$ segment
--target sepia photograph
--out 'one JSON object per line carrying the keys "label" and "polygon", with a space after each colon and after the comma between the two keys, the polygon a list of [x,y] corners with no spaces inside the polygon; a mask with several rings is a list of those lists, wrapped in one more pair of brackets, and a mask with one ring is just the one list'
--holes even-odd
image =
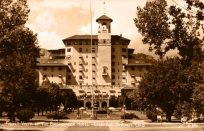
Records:
{"label": "sepia photograph", "polygon": [[0,131],[121,131],[204,131],[204,0],[0,0]]}

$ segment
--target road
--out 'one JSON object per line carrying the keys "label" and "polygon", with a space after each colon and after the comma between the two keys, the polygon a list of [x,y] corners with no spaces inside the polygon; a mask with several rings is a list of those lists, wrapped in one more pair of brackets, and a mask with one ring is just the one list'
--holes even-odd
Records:
{"label": "road", "polygon": [[66,121],[62,121],[59,123],[55,122],[51,123],[31,123],[26,125],[26,123],[21,124],[21,123],[11,125],[11,124],[0,125],[0,131],[4,131],[13,130],[18,131],[22,130],[26,131],[30,130],[55,131],[104,131],[204,131],[204,123],[202,124],[192,124],[172,123],[150,123],[143,121],[136,120],[134,121],[125,121],[127,122],[116,120],[85,120],[87,121],[80,120],[82,121],[76,120],[68,120]]}

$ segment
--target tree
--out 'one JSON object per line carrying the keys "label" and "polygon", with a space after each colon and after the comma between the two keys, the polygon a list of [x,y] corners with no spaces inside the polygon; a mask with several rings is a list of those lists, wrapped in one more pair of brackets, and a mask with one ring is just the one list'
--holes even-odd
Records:
{"label": "tree", "polygon": [[172,58],[170,59],[162,60],[158,61],[155,65],[153,65],[149,72],[144,76],[142,81],[140,82],[139,89],[139,96],[144,108],[147,109],[151,109],[148,107],[160,107],[166,114],[168,120],[170,121],[175,109],[178,104],[188,102],[186,103],[191,103],[193,102],[192,98],[193,98],[194,89],[197,87],[197,83],[198,83],[202,82],[203,78],[203,73],[199,70],[203,70],[201,66],[198,64],[193,64],[192,66],[188,67],[184,64],[183,65],[183,61],[178,58]]}
{"label": "tree", "polygon": [[[143,41],[144,44],[150,44],[150,51],[155,51],[155,55],[156,54],[163,58],[164,56],[169,50],[176,49],[179,51],[179,55],[185,60],[189,63],[193,60],[200,61],[202,58],[202,50],[201,48],[203,40],[203,37],[199,36],[203,33],[203,25],[200,23],[203,19],[202,9],[204,9],[203,2],[194,2],[190,0],[184,0],[188,3],[188,8],[183,11],[180,7],[172,6],[168,7],[166,0],[157,0],[152,2],[147,2],[144,8],[137,7],[137,18],[134,19],[135,24],[139,32],[144,36]],[[193,6],[195,8],[190,8]],[[195,14],[195,10],[197,11]]]}
{"label": "tree", "polygon": [[2,91],[2,95],[5,99],[7,104],[5,110],[7,111],[11,121],[15,119],[14,115],[16,111],[20,106],[24,107],[28,107],[32,106],[34,96],[35,92],[37,86],[35,73],[37,58],[39,55],[39,50],[37,44],[37,35],[32,32],[29,28],[25,27],[25,24],[28,18],[29,11],[26,0],[16,0],[18,1],[10,0],[1,0],[0,3],[0,44],[0,81],[2,81],[3,90]]}

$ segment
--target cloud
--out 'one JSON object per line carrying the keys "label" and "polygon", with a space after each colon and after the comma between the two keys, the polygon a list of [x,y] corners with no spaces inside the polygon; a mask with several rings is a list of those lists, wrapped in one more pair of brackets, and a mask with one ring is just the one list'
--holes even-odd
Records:
{"label": "cloud", "polygon": [[48,32],[44,31],[46,32],[39,32],[38,35],[39,44],[41,48],[52,49],[63,48],[64,46],[63,41],[62,43],[62,38],[55,32]]}
{"label": "cloud", "polygon": [[55,18],[52,12],[48,10],[46,10],[44,11],[37,16],[35,20],[36,29],[37,28],[41,30],[47,30],[51,28],[53,28],[53,27],[55,24]]}

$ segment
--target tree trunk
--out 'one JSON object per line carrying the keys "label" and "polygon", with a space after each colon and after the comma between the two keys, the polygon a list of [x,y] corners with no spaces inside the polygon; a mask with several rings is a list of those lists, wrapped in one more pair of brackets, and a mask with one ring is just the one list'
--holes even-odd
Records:
{"label": "tree trunk", "polygon": [[8,113],[8,117],[10,121],[10,122],[14,122],[15,121],[15,117],[14,112],[10,112]]}
{"label": "tree trunk", "polygon": [[167,121],[170,122],[171,122],[171,118],[172,114],[168,113],[167,112],[166,117]]}
{"label": "tree trunk", "polygon": [[40,111],[39,108],[37,109],[38,117],[40,115]]}
{"label": "tree trunk", "polygon": [[44,116],[44,113],[43,115],[44,110],[42,108],[41,112],[42,110],[41,114],[42,113],[41,115]]}

